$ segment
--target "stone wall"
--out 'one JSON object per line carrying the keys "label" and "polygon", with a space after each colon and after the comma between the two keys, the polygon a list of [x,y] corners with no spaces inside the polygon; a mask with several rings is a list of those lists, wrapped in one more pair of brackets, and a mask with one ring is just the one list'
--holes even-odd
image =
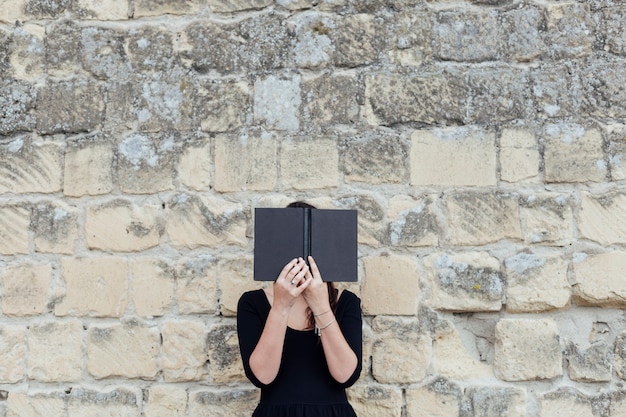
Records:
{"label": "stone wall", "polygon": [[624,0],[560,1],[466,0],[0,0],[0,416],[249,417],[259,392],[245,380],[239,358],[235,324],[236,302],[242,291],[259,287],[252,281],[253,209],[304,199],[321,207],[359,209],[359,283],[345,286],[361,295],[364,314],[364,372],[348,394],[361,417],[613,417],[626,415],[626,7]]}

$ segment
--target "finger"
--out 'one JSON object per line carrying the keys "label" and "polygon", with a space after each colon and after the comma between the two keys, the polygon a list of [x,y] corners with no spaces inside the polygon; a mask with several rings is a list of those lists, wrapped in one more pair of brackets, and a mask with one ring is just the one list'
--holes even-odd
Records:
{"label": "finger", "polygon": [[321,276],[318,268],[312,256],[309,256],[308,258],[310,266],[310,267],[313,277],[317,278],[318,276],[321,280]]}
{"label": "finger", "polygon": [[[298,286],[303,279],[306,279],[306,276],[309,270],[307,265],[303,262],[300,266],[301,268],[291,280],[290,282],[293,286],[294,285]],[[292,269],[292,273],[295,269],[295,267],[293,271]]]}
{"label": "finger", "polygon": [[285,265],[281,271],[278,277],[279,280],[282,276],[283,280],[288,274],[291,269],[295,266],[299,259],[295,258],[294,259]]}

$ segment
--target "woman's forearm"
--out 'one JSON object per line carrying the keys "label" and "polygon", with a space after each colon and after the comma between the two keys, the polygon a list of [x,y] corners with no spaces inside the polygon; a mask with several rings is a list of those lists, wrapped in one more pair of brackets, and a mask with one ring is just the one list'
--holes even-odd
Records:
{"label": "woman's forearm", "polygon": [[358,365],[358,358],[347,342],[339,326],[334,317],[325,317],[327,321],[317,320],[317,323],[329,371],[335,380],[340,383],[344,383],[352,376]]}
{"label": "woman's forearm", "polygon": [[250,368],[258,380],[265,385],[270,384],[276,377],[280,367],[284,342],[286,331],[289,313],[271,309],[261,336],[257,345],[251,355],[249,361]]}

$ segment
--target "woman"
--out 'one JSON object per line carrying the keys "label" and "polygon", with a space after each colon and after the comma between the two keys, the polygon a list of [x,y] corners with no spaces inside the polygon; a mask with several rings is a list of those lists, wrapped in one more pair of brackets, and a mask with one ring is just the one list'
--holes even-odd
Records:
{"label": "woman", "polygon": [[[347,400],[345,389],[355,383],[360,374],[362,353],[362,324],[360,299],[350,291],[344,290],[339,294],[332,282],[324,283],[313,257],[308,257],[310,268],[302,258],[294,259],[284,267],[273,285],[263,289],[244,293],[239,301],[237,315],[238,336],[245,372],[252,383],[261,389],[261,399],[252,417],[357,417]],[[313,207],[304,203],[292,203],[289,207]]]}

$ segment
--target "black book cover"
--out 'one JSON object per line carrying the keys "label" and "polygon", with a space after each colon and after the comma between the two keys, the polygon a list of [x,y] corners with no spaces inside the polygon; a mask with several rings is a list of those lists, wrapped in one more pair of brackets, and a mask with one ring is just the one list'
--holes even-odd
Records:
{"label": "black book cover", "polygon": [[254,279],[260,281],[275,281],[284,266],[294,258],[303,257],[306,261],[309,254],[314,258],[324,281],[356,282],[358,278],[357,255],[358,248],[357,239],[357,210],[340,210],[297,208],[255,208],[254,249]]}

